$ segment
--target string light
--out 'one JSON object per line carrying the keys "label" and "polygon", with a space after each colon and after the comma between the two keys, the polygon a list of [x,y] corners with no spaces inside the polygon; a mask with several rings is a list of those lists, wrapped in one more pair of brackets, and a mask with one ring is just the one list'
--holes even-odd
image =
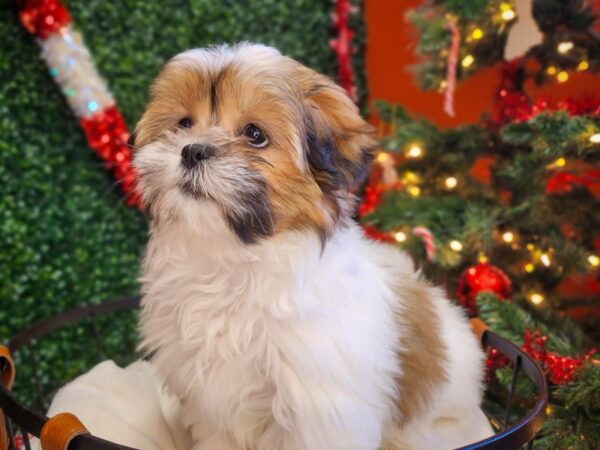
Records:
{"label": "string light", "polygon": [[544,266],[549,267],[551,264],[551,259],[549,254],[547,253],[542,253],[540,256],[540,260]]}
{"label": "string light", "polygon": [[468,68],[469,67],[474,63],[475,59],[473,56],[474,55],[469,54],[462,59],[461,64],[464,68]]}
{"label": "string light", "polygon": [[384,152],[380,152],[377,156],[376,159],[378,162],[383,163],[390,159],[390,155],[388,153]]}
{"label": "string light", "polygon": [[564,157],[560,157],[554,161],[554,166],[559,167],[563,167],[566,165],[566,161]]}
{"label": "string light", "polygon": [[534,271],[535,267],[532,263],[528,263],[524,266],[524,270],[528,273],[532,273]]}
{"label": "string light", "polygon": [[530,243],[526,245],[527,250],[531,251],[534,250],[534,245]]}
{"label": "string light", "polygon": [[416,186],[412,186],[408,188],[408,190],[409,194],[414,197],[418,197],[420,194],[420,188]]}
{"label": "string light", "polygon": [[596,134],[592,134],[589,139],[590,142],[596,144],[596,143],[600,143],[600,133],[594,133]]}
{"label": "string light", "polygon": [[558,44],[557,49],[559,53],[564,54],[568,52],[573,49],[574,46],[573,42],[569,41],[565,41]]}
{"label": "string light", "polygon": [[557,75],[557,79],[560,83],[564,83],[565,82],[569,79],[569,76],[567,72],[565,71],[560,71]]}
{"label": "string light", "polygon": [[412,185],[416,184],[420,182],[420,177],[415,173],[411,171],[406,171],[403,175],[403,180],[406,184],[410,184]]}
{"label": "string light", "polygon": [[514,240],[514,233],[510,231],[509,231],[502,233],[502,240],[506,243],[512,243]]}
{"label": "string light", "polygon": [[480,28],[476,28],[472,31],[471,35],[472,39],[477,40],[481,39],[484,35],[484,33],[482,29]]}
{"label": "string light", "polygon": [[531,292],[529,296],[529,299],[532,304],[537,305],[541,304],[545,299],[543,295],[539,293],[535,292]]}
{"label": "string light", "polygon": [[398,242],[402,242],[406,241],[407,237],[406,233],[402,232],[403,231],[399,231],[394,234],[394,239]]}
{"label": "string light", "polygon": [[516,16],[516,12],[512,9],[512,5],[509,3],[502,3],[500,6],[501,12],[501,16],[504,21],[509,21],[513,20]]}
{"label": "string light", "polygon": [[454,240],[449,243],[450,248],[454,251],[459,252],[463,249],[463,245],[458,240]]}
{"label": "string light", "polygon": [[483,264],[488,262],[488,258],[484,253],[480,253],[478,257],[478,262]]}
{"label": "string light", "polygon": [[584,61],[586,60],[582,61],[578,64],[577,69],[579,71],[585,71],[589,68],[589,64],[588,61]]}
{"label": "string light", "polygon": [[406,151],[406,156],[410,158],[418,158],[422,156],[423,154],[423,150],[418,144],[414,144]]}
{"label": "string light", "polygon": [[453,189],[457,186],[458,182],[457,178],[452,176],[448,177],[447,177],[444,182],[447,189]]}
{"label": "string light", "polygon": [[549,66],[546,70],[547,74],[552,76],[556,74],[557,72],[557,68],[553,66]]}
{"label": "string light", "polygon": [[588,262],[594,267],[598,267],[600,264],[600,257],[599,257],[596,255],[591,255],[589,256],[588,257]]}

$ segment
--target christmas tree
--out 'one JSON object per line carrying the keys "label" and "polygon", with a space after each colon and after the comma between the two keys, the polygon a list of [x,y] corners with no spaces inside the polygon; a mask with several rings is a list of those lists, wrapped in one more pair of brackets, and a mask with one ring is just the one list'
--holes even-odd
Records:
{"label": "christmas tree", "polygon": [[[600,148],[600,98],[593,92],[581,99],[530,98],[526,89],[528,83],[566,82],[573,73],[600,69],[600,41],[593,30],[595,19],[587,3],[580,0],[488,1],[484,0],[427,2],[409,17],[420,33],[418,49],[424,60],[414,71],[423,88],[445,91],[444,109],[452,115],[454,84],[484,67],[501,62],[501,82],[497,89],[495,109],[478,124],[443,131],[428,121],[410,116],[400,105],[377,104],[382,145],[357,212],[368,235],[410,251],[417,264],[431,279],[446,286],[449,292],[472,316],[479,315],[492,329],[521,347],[544,368],[552,389],[548,417],[535,448],[562,449],[600,449],[600,358],[598,354],[600,297],[566,298],[562,287],[575,277],[586,279],[599,292],[600,241],[596,235],[600,222],[598,195]],[[495,392],[510,383],[511,371],[501,357],[488,356],[489,408],[494,410]],[[512,32],[529,21],[536,27],[530,42],[519,50]],[[518,382],[519,403],[525,410],[533,392],[524,380]],[[576,323],[567,317],[575,306],[588,312]]]}

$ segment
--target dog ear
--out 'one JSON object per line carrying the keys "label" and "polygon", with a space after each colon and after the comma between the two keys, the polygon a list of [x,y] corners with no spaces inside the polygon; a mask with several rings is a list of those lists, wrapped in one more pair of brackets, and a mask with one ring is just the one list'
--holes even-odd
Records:
{"label": "dog ear", "polygon": [[363,180],[372,157],[376,144],[373,127],[361,118],[358,109],[344,90],[330,79],[298,64],[296,72],[306,103],[305,120],[306,135],[305,139],[308,163],[317,182],[325,194],[351,191]]}

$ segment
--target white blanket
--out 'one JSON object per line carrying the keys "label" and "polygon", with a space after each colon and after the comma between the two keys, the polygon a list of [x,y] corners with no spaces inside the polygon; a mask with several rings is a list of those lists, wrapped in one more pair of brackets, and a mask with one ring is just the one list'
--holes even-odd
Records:
{"label": "white blanket", "polygon": [[[135,362],[126,368],[120,368],[113,361],[109,360],[101,363],[85,374],[77,378],[58,391],[47,414],[50,417],[61,412],[70,412],[77,416],[90,432],[94,435],[119,444],[143,450],[188,450],[192,447],[191,437],[182,424],[179,401],[166,393],[149,363],[142,361]],[[39,440],[32,443],[32,449],[42,449]]]}

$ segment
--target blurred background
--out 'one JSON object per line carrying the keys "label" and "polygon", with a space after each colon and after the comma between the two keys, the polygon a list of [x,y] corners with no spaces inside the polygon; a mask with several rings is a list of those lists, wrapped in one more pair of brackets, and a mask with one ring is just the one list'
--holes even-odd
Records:
{"label": "blurred background", "polygon": [[[187,48],[245,40],[266,43],[339,81],[376,127],[380,144],[369,178],[358,193],[360,200],[357,216],[369,236],[409,251],[419,267],[467,310],[524,349],[544,367],[553,388],[551,413],[539,441],[541,448],[600,449],[600,286],[599,185],[600,123],[599,0],[243,0],[162,0],[158,1],[0,0],[0,340],[5,341],[33,322],[77,306],[138,294],[137,278],[148,222],[138,200],[127,137],[143,111],[150,83],[166,59]],[[103,357],[125,363],[133,358],[136,339],[134,312],[54,332],[33,350],[14,355],[19,369],[15,388],[21,396],[44,410],[50,392]],[[487,375],[490,391],[509,382],[510,371],[502,360],[490,355]],[[524,406],[533,392],[524,384],[520,392]],[[100,335],[103,345],[91,353],[89,342]]]}

